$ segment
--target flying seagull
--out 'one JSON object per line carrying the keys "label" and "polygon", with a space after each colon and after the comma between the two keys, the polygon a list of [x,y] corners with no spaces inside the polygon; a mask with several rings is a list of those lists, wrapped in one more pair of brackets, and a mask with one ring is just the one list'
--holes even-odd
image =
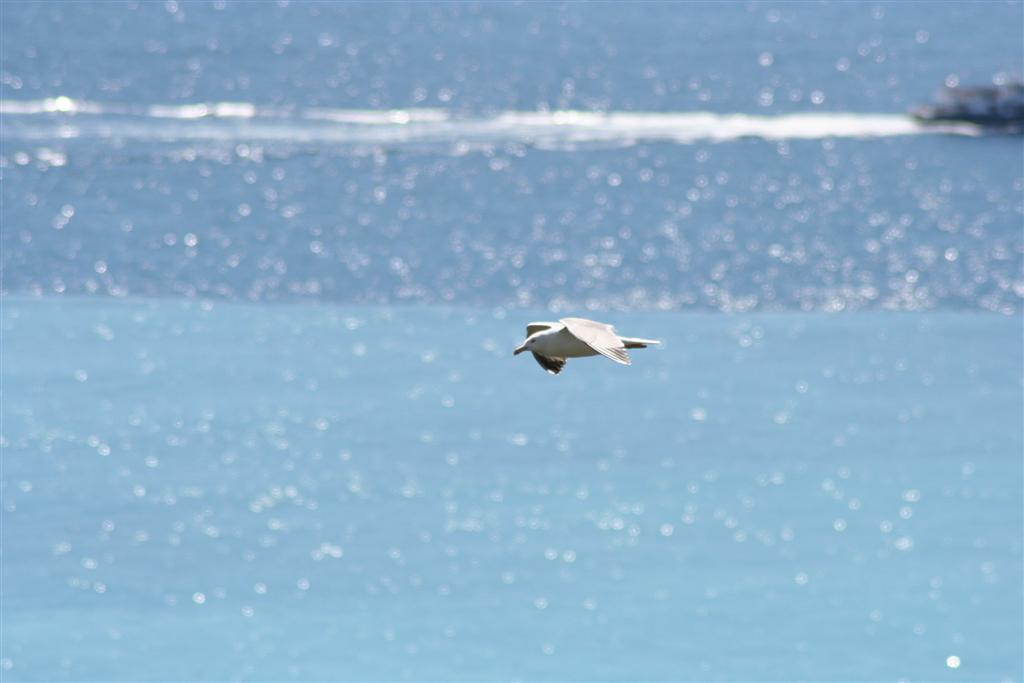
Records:
{"label": "flying seagull", "polygon": [[649,345],[659,345],[660,341],[618,336],[611,325],[581,318],[564,318],[557,322],[532,322],[527,325],[527,339],[513,351],[515,355],[529,350],[541,366],[550,374],[558,374],[566,364],[566,359],[602,355],[620,364],[627,365],[632,364],[626,349],[645,348]]}

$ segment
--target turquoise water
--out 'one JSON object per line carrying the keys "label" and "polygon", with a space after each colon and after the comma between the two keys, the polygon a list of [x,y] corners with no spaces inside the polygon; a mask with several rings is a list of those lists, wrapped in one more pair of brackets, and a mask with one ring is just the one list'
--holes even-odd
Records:
{"label": "turquoise water", "polygon": [[[669,680],[1024,681],[1024,500],[1024,137],[960,126],[925,127],[906,114],[945,84],[1007,83],[1024,72],[1021,2],[723,3],[253,3],[176,1],[108,3],[0,2],[0,551],[0,677],[3,681],[340,680]],[[572,360],[557,378],[513,352],[528,322],[573,315],[613,322],[623,334],[663,339],[662,348],[636,351],[628,369],[599,358]]]}
{"label": "turquoise water", "polygon": [[665,349],[635,353],[631,369],[596,360],[572,361],[557,379],[512,352],[521,322],[479,310],[16,299],[6,301],[4,314],[5,652],[21,679],[578,679],[844,679],[1000,680],[1021,678],[1021,474],[1021,345],[1019,320],[982,314],[642,314],[617,316],[621,330],[664,338]]}

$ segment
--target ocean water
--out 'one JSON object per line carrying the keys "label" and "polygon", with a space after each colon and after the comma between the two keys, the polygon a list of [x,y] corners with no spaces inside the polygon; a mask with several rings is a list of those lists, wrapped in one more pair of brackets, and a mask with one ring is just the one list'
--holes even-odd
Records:
{"label": "ocean water", "polygon": [[[905,114],[943,83],[1003,82],[1024,72],[1021,3],[217,3],[0,3],[0,318],[1,676],[4,681],[267,680],[906,680],[1021,681],[1024,676],[1024,150],[1021,138],[964,126],[924,127]],[[613,322],[625,334],[663,339],[662,348],[634,351],[632,368],[578,358],[555,378],[513,351],[528,322],[576,314]]]}

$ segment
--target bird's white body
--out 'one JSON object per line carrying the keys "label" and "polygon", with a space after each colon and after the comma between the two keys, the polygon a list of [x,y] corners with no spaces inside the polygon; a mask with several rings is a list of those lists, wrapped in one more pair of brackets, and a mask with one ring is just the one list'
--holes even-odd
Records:
{"label": "bird's white body", "polygon": [[632,364],[626,349],[640,348],[660,344],[660,341],[618,336],[611,325],[580,318],[565,318],[557,322],[535,322],[527,325],[527,338],[513,353],[517,354],[526,351],[532,352],[538,363],[549,373],[558,374],[563,368],[567,359],[601,355],[623,365]]}
{"label": "bird's white body", "polygon": [[573,335],[560,323],[552,323],[555,327],[545,331],[538,332],[533,335],[534,343],[531,350],[545,356],[557,358],[575,358],[599,355],[597,351]]}

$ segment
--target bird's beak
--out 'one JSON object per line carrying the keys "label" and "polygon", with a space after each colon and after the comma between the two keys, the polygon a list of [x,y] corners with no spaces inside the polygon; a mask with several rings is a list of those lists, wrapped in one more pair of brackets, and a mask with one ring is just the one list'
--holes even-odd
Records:
{"label": "bird's beak", "polygon": [[514,350],[513,353],[514,356],[519,354],[527,350],[525,347],[525,345],[521,345]]}

